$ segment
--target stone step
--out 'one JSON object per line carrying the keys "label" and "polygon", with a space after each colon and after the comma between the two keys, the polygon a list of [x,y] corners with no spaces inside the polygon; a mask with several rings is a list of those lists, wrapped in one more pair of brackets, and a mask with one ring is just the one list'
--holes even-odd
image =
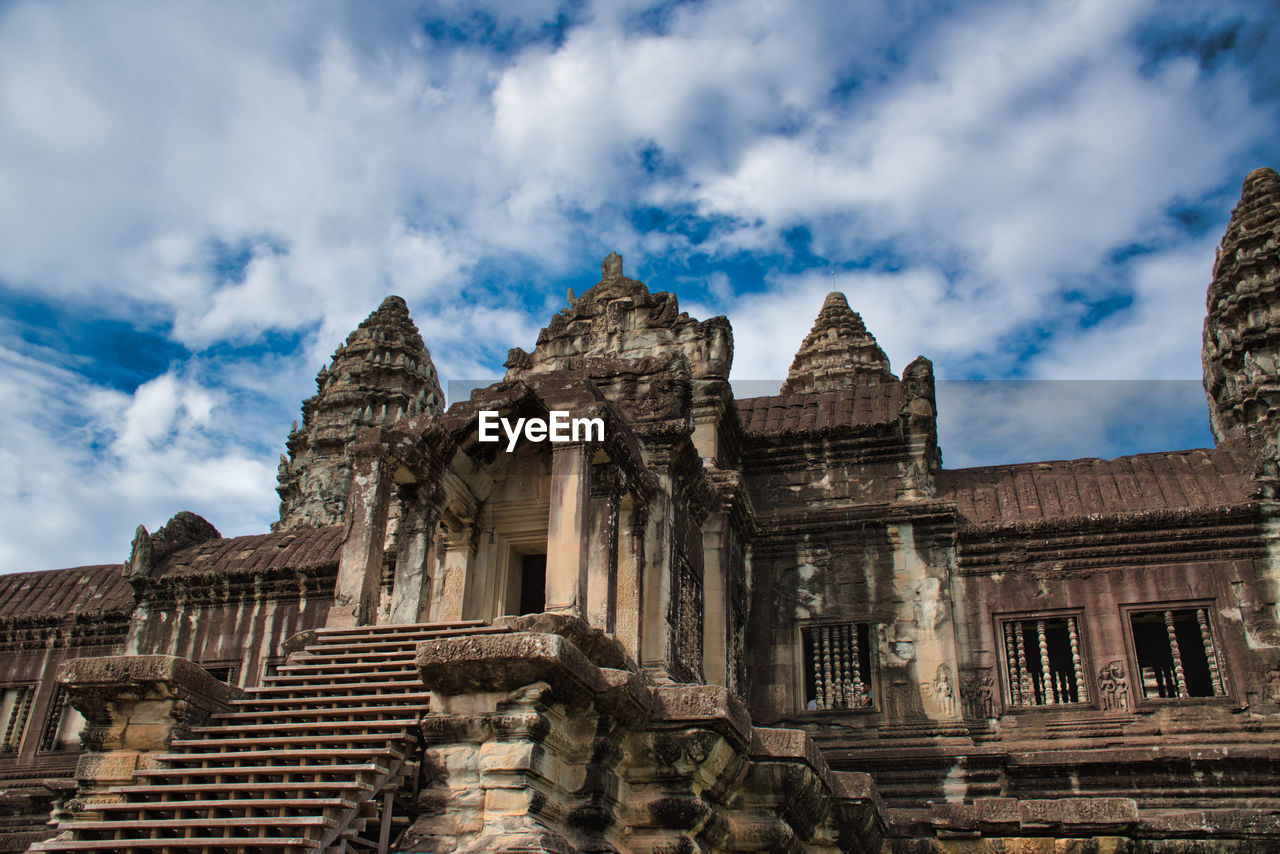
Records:
{"label": "stone step", "polygon": [[417,669],[399,668],[374,668],[366,671],[332,673],[316,672],[306,672],[295,674],[287,674],[277,673],[264,681],[270,686],[290,686],[327,687],[330,683],[357,684],[364,682],[403,680],[399,685],[420,679]]}
{"label": "stone step", "polygon": [[65,821],[58,827],[75,837],[38,850],[86,850],[175,854],[180,850],[250,854],[267,850],[317,851],[323,837],[340,847],[352,841],[379,812],[381,791],[398,786],[417,766],[405,758],[416,746],[415,728],[430,707],[432,694],[424,689],[413,663],[418,642],[432,638],[508,631],[476,621],[461,623],[317,630],[314,642],[296,653],[261,685],[231,703],[231,708],[170,745],[171,752],[151,757],[166,766],[139,769],[136,783],[109,789],[124,802],[96,805],[87,812],[103,819]]}
{"label": "stone step", "polygon": [[336,692],[346,690],[367,692],[371,690],[396,691],[406,691],[416,688],[420,690],[422,686],[420,681],[414,682],[404,679],[397,681],[384,681],[380,682],[366,681],[310,684],[266,685],[247,690],[252,695],[271,695],[278,696],[292,691],[302,697],[315,695],[321,688],[326,693],[341,699],[347,699]]}
{"label": "stone step", "polygon": [[[426,713],[431,710],[428,702],[415,703],[389,703],[383,706],[352,706],[344,705],[337,707],[317,706],[299,709],[276,709],[253,711],[224,712],[210,716],[213,721],[226,721],[227,725],[242,729],[254,728],[259,725],[250,722],[262,719],[262,727],[293,726],[303,726],[303,723],[277,723],[282,719],[293,721],[314,720],[318,722],[330,721],[355,724],[356,720],[342,721],[341,717],[352,718],[368,715],[370,722],[384,720],[375,716],[382,714]],[[191,732],[214,731],[224,729],[220,726],[192,727]]]}
{"label": "stone step", "polygon": [[[419,721],[419,717],[370,717],[357,720],[339,720],[327,719],[317,715],[315,720],[297,720],[300,715],[290,714],[278,716],[284,719],[257,723],[249,723],[242,720],[223,726],[210,726],[194,727],[189,731],[194,734],[227,735],[257,731],[263,731],[271,733],[288,732],[309,732],[315,730],[341,730],[367,728],[389,728],[415,726]],[[386,709],[386,712],[402,715],[405,710],[401,708]],[[254,717],[262,718],[268,716],[257,712]]]}
{"label": "stone step", "polygon": [[277,681],[286,676],[293,675],[327,675],[336,677],[357,674],[388,672],[418,673],[413,664],[413,657],[399,657],[389,661],[329,663],[296,663],[281,665],[273,675],[267,677],[267,681]]}
{"label": "stone step", "polygon": [[[119,821],[115,814],[126,813],[172,813],[178,811],[241,811],[264,810],[303,810],[316,811],[357,809],[358,803],[354,800],[335,797],[323,798],[241,798],[153,801],[137,801],[118,803],[93,804],[93,811],[111,816],[110,821]],[[136,820],[150,820],[137,815]]]}
{"label": "stone step", "polygon": [[[371,792],[376,788],[373,784],[347,781],[297,781],[273,783],[269,782],[251,783],[210,783],[200,786],[200,792],[205,795],[223,791],[230,792],[280,792],[297,790],[301,792],[357,790]],[[156,784],[113,786],[108,789],[109,793],[131,797],[143,795],[191,795],[194,789],[189,785]]]}
{"label": "stone step", "polygon": [[404,741],[408,734],[402,729],[398,731],[386,732],[315,734],[292,734],[285,736],[255,736],[175,740],[171,742],[171,747],[205,752],[193,755],[205,758],[233,754],[225,748],[241,746],[248,747],[260,746],[272,750],[307,749],[303,745],[314,745],[317,750],[321,745],[358,744],[381,745],[389,748]]}
{"label": "stone step", "polygon": [[425,632],[434,633],[453,631],[466,632],[473,632],[477,629],[506,629],[502,627],[493,627],[481,620],[464,620],[455,622],[431,623],[387,624],[345,627],[325,627],[314,629],[317,639],[326,641],[336,637],[349,637],[362,638],[373,636],[392,637]]}
{"label": "stone step", "polygon": [[[314,758],[339,759],[347,756],[356,760],[369,757],[369,750],[346,748],[333,749],[309,748],[284,748],[275,750],[256,750],[230,751],[208,754],[168,753],[153,755],[154,760],[175,763],[222,761],[241,761],[261,759]],[[404,755],[394,749],[384,748],[378,752],[390,754],[397,759],[403,759]],[[310,767],[304,767],[299,770],[307,771]],[[234,768],[230,770],[243,770],[240,768]]]}
{"label": "stone step", "polygon": [[[285,827],[327,829],[337,826],[337,821],[331,817],[319,816],[297,816],[293,817],[247,817],[191,819],[148,819],[145,824],[148,830],[192,830],[205,831],[220,827],[240,829],[259,827],[277,829]],[[60,830],[89,831],[113,833],[122,828],[114,827],[112,822],[85,821],[75,820],[59,824]]]}
{"label": "stone step", "polygon": [[[384,776],[393,771],[391,766],[378,762],[362,762],[350,764],[337,763],[311,766],[297,766],[293,764],[272,764],[268,766],[245,766],[237,768],[141,768],[132,775],[138,777],[179,778],[183,780],[205,777],[223,777],[223,780],[213,781],[212,785],[242,785],[227,779],[227,777],[285,777],[337,777],[341,780],[355,780],[367,783],[357,775]],[[247,781],[286,786],[309,786],[322,781],[298,780],[251,780]],[[206,786],[211,784],[191,784],[185,786],[197,785]]]}
{"label": "stone step", "polygon": [[265,837],[219,836],[214,838],[180,838],[150,839],[134,837],[111,840],[49,840],[38,844],[30,851],[79,851],[92,850],[113,852],[113,854],[127,854],[134,851],[159,850],[163,852],[175,848],[208,848],[223,854],[228,851],[245,850],[268,847],[284,850],[295,849],[318,850],[323,847],[319,840],[296,837]]}

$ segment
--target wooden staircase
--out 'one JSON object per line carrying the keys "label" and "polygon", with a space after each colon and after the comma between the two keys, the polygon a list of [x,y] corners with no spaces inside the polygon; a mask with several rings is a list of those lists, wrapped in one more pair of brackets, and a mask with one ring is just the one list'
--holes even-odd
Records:
{"label": "wooden staircase", "polygon": [[92,805],[96,821],[87,816],[58,824],[58,836],[33,846],[30,851],[70,851],[149,852],[163,854],[264,854],[268,852],[325,852],[331,854],[385,851],[392,829],[392,799],[403,783],[417,773],[418,722],[428,709],[429,697],[413,664],[417,642],[431,638],[507,631],[478,622],[317,629],[315,640],[225,712],[192,731],[192,738],[171,743],[172,752],[152,756],[164,766],[137,770],[142,783],[109,789],[121,802]]}

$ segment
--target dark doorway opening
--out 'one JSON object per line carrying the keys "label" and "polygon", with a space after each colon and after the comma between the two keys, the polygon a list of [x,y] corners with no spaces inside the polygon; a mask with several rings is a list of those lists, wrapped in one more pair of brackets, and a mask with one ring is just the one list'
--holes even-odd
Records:
{"label": "dark doorway opening", "polygon": [[542,554],[522,555],[520,597],[519,614],[542,613],[545,609],[546,554]]}

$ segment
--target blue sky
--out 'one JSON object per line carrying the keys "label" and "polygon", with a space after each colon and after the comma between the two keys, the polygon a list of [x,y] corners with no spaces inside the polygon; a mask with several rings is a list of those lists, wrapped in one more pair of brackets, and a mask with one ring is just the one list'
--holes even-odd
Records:
{"label": "blue sky", "polygon": [[1074,2],[786,2],[775,0],[526,3],[5,3],[0,6],[0,395],[0,572],[124,560],[135,524],[154,529],[180,508],[198,511],[228,535],[263,531],[276,514],[275,468],[290,423],[337,343],[390,292],[404,295],[446,381],[496,377],[509,346],[528,346],[571,288],[589,288],[609,250],[623,253],[629,275],[676,294],[694,316],[728,315],[736,333],[735,383],[780,381],[834,278],[900,370],[919,352],[932,358],[941,379],[943,458],[948,466],[1164,449],[1209,443],[1200,384],[1199,335],[1213,254],[1247,171],[1280,162],[1280,22],[1272,2],[1093,0]]}

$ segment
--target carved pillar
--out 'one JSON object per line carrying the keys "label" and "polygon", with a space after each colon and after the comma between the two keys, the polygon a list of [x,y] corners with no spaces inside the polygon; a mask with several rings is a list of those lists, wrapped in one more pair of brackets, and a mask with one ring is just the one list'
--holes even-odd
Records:
{"label": "carved pillar", "polygon": [[432,581],[428,568],[433,565],[431,552],[433,545],[431,534],[436,525],[437,509],[424,493],[428,487],[423,484],[410,484],[399,488],[401,515],[397,547],[397,555],[389,621],[393,624],[417,623],[421,620],[426,610]]}
{"label": "carved pillar", "polygon": [[619,538],[618,530],[620,494],[616,472],[604,465],[593,466],[590,494],[590,525],[587,582],[586,616],[589,624],[606,631],[614,631]]}
{"label": "carved pillar", "polygon": [[586,536],[590,473],[590,448],[581,444],[559,444],[553,450],[548,531],[545,611],[584,615],[587,592],[588,540]]}
{"label": "carved pillar", "polygon": [[619,509],[618,560],[615,594],[615,634],[635,661],[640,661],[642,637],[641,618],[645,605],[643,582],[645,567],[644,539],[647,526],[647,507],[628,494],[623,500]]}
{"label": "carved pillar", "polygon": [[729,535],[727,513],[711,513],[703,526],[703,602],[704,624],[703,672],[707,683],[727,687],[729,678],[729,658],[728,639],[729,605],[726,588],[725,566],[726,539]]}
{"label": "carved pillar", "polygon": [[392,478],[383,460],[388,446],[377,442],[364,442],[349,447],[353,468],[352,482],[346,508],[346,534],[340,556],[334,603],[329,612],[326,625],[332,627],[344,627],[369,624],[375,619],[380,585]]}
{"label": "carved pillar", "polygon": [[440,572],[439,595],[432,605],[436,621],[455,622],[465,618],[464,611],[473,547],[473,524],[460,519],[447,509],[439,528],[440,545],[436,547],[443,550]]}
{"label": "carved pillar", "polygon": [[1180,698],[1188,696],[1185,683],[1185,676],[1181,656],[1180,648],[1177,641],[1172,611],[1167,610],[1163,613],[1173,664],[1174,676],[1177,694]]}

